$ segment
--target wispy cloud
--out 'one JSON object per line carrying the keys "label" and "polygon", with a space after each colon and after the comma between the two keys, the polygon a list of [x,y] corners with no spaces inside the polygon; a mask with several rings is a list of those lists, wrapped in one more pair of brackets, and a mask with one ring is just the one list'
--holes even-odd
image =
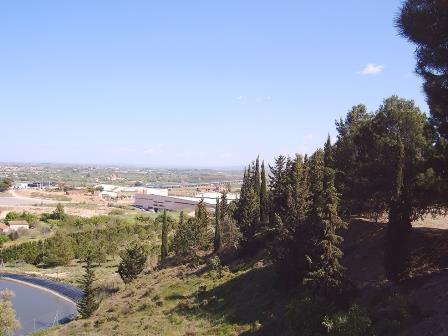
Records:
{"label": "wispy cloud", "polygon": [[235,98],[239,101],[241,101],[245,99],[245,97],[241,95]]}
{"label": "wispy cloud", "polygon": [[362,75],[375,75],[380,73],[384,70],[384,66],[382,65],[378,65],[371,63],[369,63],[360,71],[357,72],[357,74]]}
{"label": "wispy cloud", "polygon": [[258,103],[263,103],[271,100],[272,99],[271,96],[259,96],[255,98],[255,102]]}
{"label": "wispy cloud", "polygon": [[303,139],[308,140],[314,139],[313,138],[313,134],[309,133],[307,135],[306,133],[303,137]]}

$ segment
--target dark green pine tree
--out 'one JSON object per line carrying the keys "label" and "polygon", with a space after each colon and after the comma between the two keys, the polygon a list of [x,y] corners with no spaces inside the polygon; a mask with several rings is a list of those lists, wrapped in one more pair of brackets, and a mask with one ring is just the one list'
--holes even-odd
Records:
{"label": "dark green pine tree", "polygon": [[250,165],[245,171],[239,199],[237,203],[237,208],[235,214],[235,220],[236,220],[242,235],[242,244],[244,245],[252,241],[259,228],[260,218],[260,199],[254,188],[254,175],[257,168]]}
{"label": "dark green pine tree", "polygon": [[323,184],[324,178],[324,153],[320,148],[314,153],[312,154],[308,161],[309,181],[309,205],[310,203],[308,214],[309,217],[314,219],[323,217],[323,211],[322,206],[323,202],[322,198],[324,186]]}
{"label": "dark green pine tree", "polygon": [[[270,200],[270,219],[274,223],[274,217],[277,223],[279,220],[284,221],[287,216],[286,209],[287,202],[288,196],[288,188],[289,182],[288,175],[286,171],[286,166],[287,160],[285,156],[281,155],[275,158],[275,163],[273,167],[270,167],[271,173],[269,177],[270,181],[270,194],[269,192]],[[280,218],[276,218],[277,216]]]}
{"label": "dark green pine tree", "polygon": [[221,249],[222,245],[222,239],[221,218],[221,205],[219,202],[219,198],[216,199],[215,214],[215,236],[213,240],[213,244],[214,252],[218,252]]}
{"label": "dark green pine tree", "polygon": [[[343,254],[340,248],[343,240],[338,234],[338,230],[345,227],[345,224],[338,215],[338,197],[334,182],[335,175],[334,170],[330,167],[323,165],[322,173],[312,177],[316,180],[322,179],[322,183],[315,181],[318,186],[322,185],[322,193],[320,198],[313,199],[321,203],[313,206],[314,210],[313,214],[318,216],[313,218],[321,231],[316,245],[318,257],[313,260],[312,270],[309,275],[309,279],[313,288],[322,295],[330,299],[334,299],[338,294],[344,278],[344,268],[341,263]],[[320,152],[319,156],[328,159],[330,153],[328,153],[331,147],[326,145],[324,153]],[[324,161],[316,160],[316,163]]]}
{"label": "dark green pine tree", "polygon": [[326,167],[334,168],[333,167],[333,160],[334,162],[333,155],[333,148],[332,148],[330,135],[328,135],[327,139],[324,146],[324,163]]}
{"label": "dark green pine tree", "polygon": [[260,196],[261,184],[260,185],[261,180],[260,171],[260,162],[259,157],[258,155],[254,164],[253,179],[253,187],[254,191],[257,196]]}
{"label": "dark green pine tree", "polygon": [[261,225],[266,226],[267,226],[269,219],[269,203],[266,176],[264,160],[261,165],[261,174],[260,179],[261,177],[260,196],[260,219]]}
{"label": "dark green pine tree", "polygon": [[220,204],[221,207],[220,212],[221,221],[223,221],[228,214],[228,209],[227,192],[225,191],[223,191],[221,195],[221,199]]}
{"label": "dark green pine tree", "polygon": [[387,277],[393,281],[401,281],[407,279],[409,276],[410,263],[409,256],[409,238],[411,227],[410,219],[412,210],[410,206],[406,206],[410,203],[404,201],[404,194],[403,190],[404,186],[403,179],[405,154],[403,141],[399,137],[397,147],[396,177],[394,185],[394,194],[392,198],[389,213],[389,221],[385,240],[384,265]]}
{"label": "dark green pine tree", "polygon": [[[431,122],[445,141],[448,140],[448,30],[448,4],[446,0],[405,0],[396,21],[400,34],[412,42],[417,46],[415,54],[417,59],[416,72],[423,78],[424,82],[423,87],[427,97],[427,102],[429,106],[431,115]],[[448,156],[448,146],[445,144],[446,155]],[[445,162],[445,170],[448,169]]]}
{"label": "dark green pine tree", "polygon": [[94,289],[93,284],[95,280],[95,276],[92,263],[92,255],[89,253],[86,258],[84,268],[85,272],[81,281],[80,280],[81,287],[83,290],[83,296],[77,305],[78,309],[78,312],[83,319],[89,318],[96,311],[98,307],[98,303],[96,299],[96,294]]}
{"label": "dark green pine tree", "polygon": [[117,271],[125,284],[129,283],[135,279],[144,269],[147,259],[147,253],[143,245],[137,242],[134,242],[121,253],[121,257],[122,259],[118,267]]}
{"label": "dark green pine tree", "polygon": [[219,198],[216,199],[215,216],[215,224],[214,245],[214,251],[216,252],[220,250],[222,246],[222,235],[221,220],[221,216],[220,212],[221,208]]}
{"label": "dark green pine tree", "polygon": [[168,254],[168,223],[166,210],[164,210],[163,217],[162,230],[162,234],[161,253],[161,260],[163,261],[167,258]]}
{"label": "dark green pine tree", "polygon": [[178,227],[182,226],[183,224],[184,226],[185,218],[184,211],[181,211],[179,215],[179,222]]}

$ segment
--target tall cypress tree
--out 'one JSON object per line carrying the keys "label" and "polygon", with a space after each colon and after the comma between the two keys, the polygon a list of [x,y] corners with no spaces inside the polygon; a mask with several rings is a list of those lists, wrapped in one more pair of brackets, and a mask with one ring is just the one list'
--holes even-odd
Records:
{"label": "tall cypress tree", "polygon": [[161,254],[161,260],[163,261],[167,258],[168,254],[168,223],[166,210],[164,210],[163,216],[162,231],[162,235]]}
{"label": "tall cypress tree", "polygon": [[259,198],[260,194],[261,186],[260,181],[261,183],[260,168],[260,164],[259,157],[258,155],[254,164],[253,181],[254,187],[254,191],[255,193]]}
{"label": "tall cypress tree", "polygon": [[178,227],[182,226],[183,224],[184,226],[185,218],[184,211],[181,211],[179,215],[179,222]]}
{"label": "tall cypress tree", "polygon": [[399,137],[397,145],[396,179],[394,185],[394,194],[392,197],[389,213],[389,221],[385,240],[384,265],[387,277],[394,281],[406,280],[409,276],[410,263],[409,258],[409,236],[411,228],[410,218],[412,209],[408,206],[409,202],[405,202],[404,187],[403,178],[404,180],[404,170],[405,152],[402,140]]}
{"label": "tall cypress tree", "polygon": [[242,234],[242,242],[244,246],[253,239],[259,228],[260,218],[260,202],[259,195],[255,190],[256,185],[254,176],[256,175],[256,164],[248,166],[247,170],[245,172],[241,189],[240,197],[237,203],[237,208],[235,214],[235,218]]}
{"label": "tall cypress tree", "polygon": [[221,221],[223,221],[225,217],[228,213],[228,208],[227,193],[225,190],[223,193],[222,191],[220,205],[221,206],[220,213]]}
{"label": "tall cypress tree", "polygon": [[260,196],[260,221],[263,226],[266,226],[268,222],[269,212],[269,203],[266,176],[264,160],[261,165],[261,174],[260,179],[261,177]]}
{"label": "tall cypress tree", "polygon": [[219,198],[216,199],[215,216],[215,225],[214,246],[214,251],[216,252],[220,250],[222,246],[222,233],[221,220],[221,216],[220,212],[221,208]]}
{"label": "tall cypress tree", "polygon": [[318,150],[311,158],[312,163],[310,180],[312,185],[313,195],[313,201],[311,215],[310,219],[312,224],[317,230],[313,231],[319,235],[315,236],[316,242],[315,247],[309,252],[313,263],[307,280],[311,283],[313,289],[329,299],[335,298],[339,292],[344,276],[344,268],[341,263],[343,254],[340,247],[343,241],[342,237],[338,235],[337,231],[346,225],[338,216],[338,196],[334,183],[335,171],[325,163],[331,164],[330,155],[331,146],[328,139],[324,151]]}
{"label": "tall cypress tree", "polygon": [[85,272],[81,281],[80,280],[81,286],[83,290],[83,296],[77,305],[80,316],[84,319],[88,318],[95,312],[98,307],[98,303],[96,299],[95,291],[93,287],[93,284],[95,280],[95,276],[92,263],[92,256],[90,252],[86,258],[84,268]]}
{"label": "tall cypress tree", "polygon": [[274,221],[276,215],[280,217],[276,219],[277,223],[279,218],[284,221],[286,216],[286,208],[288,193],[288,177],[286,171],[286,166],[287,160],[285,156],[281,155],[275,158],[275,163],[273,167],[270,167],[271,173],[269,176],[270,182],[270,220]]}

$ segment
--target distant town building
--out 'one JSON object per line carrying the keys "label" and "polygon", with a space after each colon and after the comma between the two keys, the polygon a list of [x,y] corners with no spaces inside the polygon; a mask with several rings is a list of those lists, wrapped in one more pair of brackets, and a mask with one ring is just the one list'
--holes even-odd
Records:
{"label": "distant town building", "polygon": [[106,184],[100,184],[94,187],[103,189],[99,194],[100,197],[104,199],[129,198],[135,198],[136,195],[141,194],[147,194],[162,195],[168,196],[168,189],[149,188],[143,187],[124,187]]}
{"label": "distant town building", "polygon": [[17,182],[13,184],[13,189],[20,190],[24,189],[28,189],[28,183],[26,182]]}
{"label": "distant town building", "polygon": [[7,234],[11,231],[10,230],[9,226],[2,223],[0,223],[0,234]]}
{"label": "distant town building", "polygon": [[[207,207],[214,209],[216,204],[216,200],[221,197],[221,193],[206,193],[193,197],[173,196],[169,196],[150,194],[139,194],[135,195],[135,206],[147,210],[153,210],[156,212],[165,210],[170,211],[193,211],[199,202],[202,200]],[[227,198],[229,201],[237,199],[237,194],[228,194]]]}
{"label": "distant town building", "polygon": [[29,229],[29,225],[27,221],[23,220],[12,220],[14,221],[9,221],[7,224],[8,228],[9,227],[9,232],[16,231],[23,229]]}

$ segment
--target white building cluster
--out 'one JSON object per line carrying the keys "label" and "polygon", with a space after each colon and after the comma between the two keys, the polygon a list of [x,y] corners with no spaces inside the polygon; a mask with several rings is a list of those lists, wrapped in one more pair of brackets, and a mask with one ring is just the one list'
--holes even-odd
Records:
{"label": "white building cluster", "polygon": [[[135,194],[135,206],[146,210],[161,211],[165,210],[170,211],[193,211],[198,203],[202,200],[206,206],[213,208],[215,207],[217,199],[221,197],[221,193],[215,192],[210,192],[197,195],[193,197],[173,196],[163,195],[150,193],[142,194]],[[227,194],[227,199],[230,201],[237,199],[237,194],[231,194]]]}

